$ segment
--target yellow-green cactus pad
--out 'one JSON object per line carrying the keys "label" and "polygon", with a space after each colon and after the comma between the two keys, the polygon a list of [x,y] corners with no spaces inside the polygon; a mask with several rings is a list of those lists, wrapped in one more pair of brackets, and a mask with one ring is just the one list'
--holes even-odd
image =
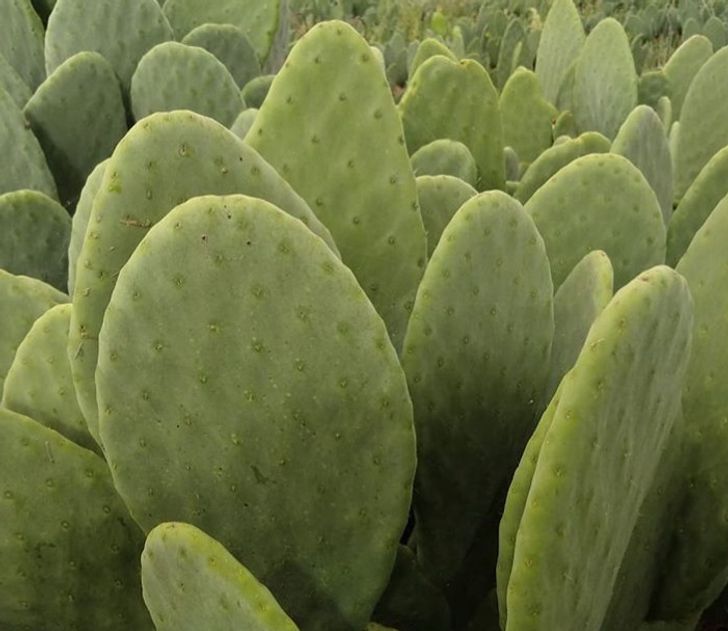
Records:
{"label": "yellow-green cactus pad", "polygon": [[157,631],[242,631],[299,631],[297,627],[280,607],[271,593],[217,541],[192,525],[172,522],[159,524],[148,535],[141,559],[144,600],[150,612]]}

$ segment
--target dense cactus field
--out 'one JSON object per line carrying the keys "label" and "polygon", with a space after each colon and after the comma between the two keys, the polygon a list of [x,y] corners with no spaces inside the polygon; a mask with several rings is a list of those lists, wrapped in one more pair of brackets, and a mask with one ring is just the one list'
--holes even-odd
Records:
{"label": "dense cactus field", "polygon": [[403,0],[0,0],[0,550],[0,630],[9,631],[713,631],[728,628],[728,183],[728,5],[724,0]]}

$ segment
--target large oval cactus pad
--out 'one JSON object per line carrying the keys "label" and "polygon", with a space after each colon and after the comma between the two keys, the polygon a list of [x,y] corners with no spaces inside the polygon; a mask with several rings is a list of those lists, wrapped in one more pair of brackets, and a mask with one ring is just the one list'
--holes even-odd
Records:
{"label": "large oval cactus pad", "polygon": [[97,338],[107,303],[120,269],[151,226],[179,203],[197,195],[243,193],[266,199],[300,219],[333,247],[333,242],[326,228],[320,223],[306,204],[276,172],[253,150],[215,121],[187,111],[154,114],[139,122],[118,145],[108,164],[94,203],[85,240],[78,258],[74,292],[74,306],[69,337],[69,354],[80,404],[92,435],[98,438],[94,375],[97,351]]}
{"label": "large oval cactus pad", "polygon": [[97,378],[102,439],[117,487],[137,521],[147,530],[162,521],[188,521],[219,540],[272,591],[301,629],[333,628],[360,631],[388,580],[409,508],[415,461],[412,411],[404,377],[382,322],[350,272],[322,241],[297,221],[263,200],[241,196],[196,198],[176,208],[151,230],[121,271],[100,333]]}

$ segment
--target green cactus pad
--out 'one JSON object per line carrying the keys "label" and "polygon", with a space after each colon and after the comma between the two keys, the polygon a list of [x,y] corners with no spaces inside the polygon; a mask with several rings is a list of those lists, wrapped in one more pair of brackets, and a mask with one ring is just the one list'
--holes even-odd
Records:
{"label": "green cactus pad", "polygon": [[48,631],[126,631],[130,629],[148,631],[153,628],[143,603],[139,581],[139,556],[143,543],[142,534],[130,518],[113,487],[106,463],[99,457],[29,418],[0,409],[0,556],[4,560],[0,566],[0,626],[11,631],[28,629]]}
{"label": "green cactus pad", "polygon": [[219,631],[299,631],[297,627],[280,607],[270,592],[218,542],[192,525],[181,523],[161,523],[149,533],[141,558],[144,599],[150,612],[157,631],[199,631],[203,629]]}
{"label": "green cactus pad", "polygon": [[226,127],[231,126],[237,115],[245,106],[236,83],[224,64],[211,53],[204,49],[175,42],[164,42],[151,49],[142,57],[131,81],[131,103],[134,116],[137,121],[153,113],[185,109],[215,119]]}
{"label": "green cactus pad", "polygon": [[418,560],[428,575],[446,584],[457,574],[484,521],[498,510],[497,495],[514,470],[534,422],[535,404],[545,384],[553,332],[552,286],[543,242],[522,206],[503,193],[494,191],[479,195],[464,204],[446,228],[422,279],[407,332],[402,359],[414,405],[418,444],[418,466],[415,503]]}
{"label": "green cactus pad", "polygon": [[49,75],[68,58],[81,51],[95,51],[104,56],[114,69],[121,83],[124,93],[128,92],[133,73],[143,55],[156,44],[172,39],[172,30],[159,5],[155,0],[69,0],[58,0],[48,22],[45,44],[45,57],[46,69]]}
{"label": "green cactus pad", "polygon": [[61,304],[51,308],[38,318],[19,346],[6,378],[2,398],[2,407],[30,417],[62,434],[79,445],[91,449],[96,449],[96,445],[88,432],[83,416],[76,400],[66,349],[71,312],[71,304]]}
{"label": "green cactus pad", "polygon": [[[418,209],[415,182],[404,141],[401,124],[384,75],[374,59],[367,43],[353,28],[340,21],[319,23],[298,41],[277,77],[245,140],[274,166],[304,199],[333,234],[345,264],[351,269],[386,323],[395,347],[399,348],[426,256],[426,237]],[[321,91],[319,85],[333,86]]]}
{"label": "green cactus pad", "polygon": [[728,47],[717,52],[700,68],[691,84],[684,101],[680,117],[680,132],[677,138],[675,161],[675,198],[679,201],[713,155],[728,144],[728,123],[722,111],[723,105],[728,97]]}
{"label": "green cactus pad", "polygon": [[269,200],[299,219],[335,250],[331,236],[305,203],[277,173],[257,153],[226,129],[211,119],[186,111],[154,114],[139,122],[119,144],[108,164],[93,206],[85,240],[78,258],[74,291],[74,306],[69,337],[69,349],[78,399],[92,434],[98,440],[97,413],[94,380],[97,356],[97,336],[118,273],[149,228],[182,201],[199,195],[243,193]]}
{"label": "green cactus pad", "polygon": [[536,60],[535,71],[541,85],[545,98],[555,105],[570,66],[577,57],[583,46],[586,37],[579,13],[572,0],[555,0],[547,14],[540,40]]}
{"label": "green cactus pad", "polygon": [[660,99],[665,96],[669,98],[672,93],[671,84],[667,76],[663,70],[654,70],[645,72],[639,77],[638,84],[638,102],[654,109],[656,109]]}
{"label": "green cactus pad", "polygon": [[466,201],[477,194],[476,190],[465,182],[455,177],[446,175],[438,175],[436,176],[420,176],[416,178],[418,199],[427,237],[428,249],[428,258],[432,254],[439,241],[441,234],[456,212]]}
{"label": "green cactus pad", "polygon": [[398,540],[407,522],[415,464],[415,448],[411,404],[402,370],[383,323],[351,273],[323,242],[296,220],[263,200],[242,196],[191,199],[168,214],[149,233],[121,271],[100,332],[97,376],[101,436],[116,486],[138,522],[147,530],[163,520],[180,520],[195,524],[220,541],[265,584],[302,629],[360,629],[365,625],[393,567]]}
{"label": "green cactus pad", "polygon": [[459,61],[454,53],[442,42],[434,38],[427,37],[417,46],[417,50],[409,66],[408,71],[409,76],[413,76],[418,67],[428,59],[436,55],[441,55],[455,62]]}
{"label": "green cactus pad", "polygon": [[704,167],[688,189],[678,205],[668,227],[666,262],[671,265],[676,265],[685,252],[697,232],[717,205],[728,193],[728,146],[717,152]]}
{"label": "green cactus pad", "polygon": [[563,168],[580,157],[594,153],[609,153],[611,146],[609,140],[597,132],[586,132],[575,139],[567,139],[563,142],[555,144],[544,152],[527,168],[520,181],[514,194],[515,198],[525,204],[533,195],[539,189],[554,175]]}
{"label": "green cactus pad", "polygon": [[506,180],[506,191],[511,195],[514,191],[518,184],[522,170],[521,166],[521,162],[517,153],[512,147],[506,146],[504,149],[504,156]]}
{"label": "green cactus pad", "polygon": [[21,189],[37,190],[54,199],[58,198],[56,185],[38,141],[30,129],[24,116],[9,94],[0,87],[0,146],[12,159],[6,159],[0,172],[0,194]]}
{"label": "green cactus pad", "polygon": [[554,312],[555,330],[551,356],[548,384],[545,394],[546,402],[551,399],[563,377],[574,364],[580,352],[592,324],[613,297],[613,269],[608,256],[599,250],[588,253],[571,271],[554,296]]}
{"label": "green cactus pad", "polygon": [[261,107],[272,85],[275,75],[262,75],[252,79],[244,85],[241,91],[241,96],[248,107],[259,108]]}
{"label": "green cactus pad", "polygon": [[655,110],[665,129],[666,135],[669,131],[673,121],[673,110],[672,103],[669,97],[663,95],[658,101]]}
{"label": "green cactus pad", "polygon": [[197,46],[205,49],[212,54],[224,64],[235,81],[238,87],[242,88],[245,84],[255,77],[260,75],[262,71],[257,55],[248,37],[238,28],[231,24],[204,24],[189,32],[183,39],[182,43],[191,46]]}
{"label": "green cactus pad", "polygon": [[691,83],[701,67],[713,54],[712,42],[702,35],[694,35],[684,42],[670,57],[663,70],[670,83],[671,89],[671,98],[675,120],[679,120],[683,103]]}
{"label": "green cactus pad", "polygon": [[664,126],[654,109],[646,105],[640,105],[633,110],[622,125],[612,145],[611,151],[626,158],[640,170],[655,193],[660,205],[665,226],[669,223],[672,213],[672,192],[673,188],[672,159]]}
{"label": "green cactus pad", "polygon": [[467,146],[475,159],[479,172],[477,189],[502,189],[505,185],[502,154],[503,148],[501,116],[498,105],[498,93],[484,68],[474,60],[455,62],[441,56],[435,56],[423,63],[412,78],[399,104],[408,149],[411,154],[421,147],[440,138],[447,138],[461,142]]}
{"label": "green cactus pad", "polygon": [[577,159],[562,169],[542,186],[529,200],[525,207],[534,220],[545,242],[550,262],[554,286],[558,288],[577,263],[591,250],[604,250],[613,264],[615,289],[621,287],[643,270],[664,261],[666,232],[659,204],[654,192],[640,171],[625,158],[614,154],[591,154]]}
{"label": "green cactus pad", "polygon": [[500,43],[499,48],[494,75],[493,74],[497,88],[502,90],[508,78],[514,70],[522,51],[526,33],[524,26],[518,18],[514,17],[509,21]]}
{"label": "green cactus pad", "polygon": [[14,69],[0,53],[0,89],[5,90],[15,103],[18,108],[23,108],[25,104],[31,96],[31,90]]}
{"label": "green cactus pad", "polygon": [[513,568],[513,562],[518,528],[521,522],[541,450],[547,433],[550,427],[561,396],[558,388],[538,423],[524,450],[517,468],[510,483],[499,527],[498,557],[496,567],[498,611],[501,629],[506,629],[507,617],[507,588]]}
{"label": "green cactus pad", "polygon": [[728,41],[728,33],[725,25],[722,19],[715,15],[711,15],[703,26],[703,35],[708,38],[711,42],[714,50],[718,50],[725,46]]}
{"label": "green cactus pad", "polygon": [[503,89],[499,102],[502,120],[504,144],[514,149],[522,162],[531,163],[552,144],[552,124],[557,114],[556,108],[544,99],[536,75],[531,71],[520,66],[508,79]]}
{"label": "green cactus pad", "polygon": [[13,274],[30,276],[48,283],[61,290],[65,290],[67,283],[67,253],[71,229],[71,218],[62,206],[42,193],[30,190],[20,190],[0,195],[0,268]]}
{"label": "green cactus pad", "polygon": [[442,592],[425,577],[418,565],[414,553],[407,546],[399,545],[395,565],[387,587],[372,615],[374,619],[386,625],[405,631],[449,631],[451,627],[449,606]]}
{"label": "green cactus pad", "polygon": [[245,137],[252,126],[259,111],[257,108],[246,108],[237,116],[230,129],[235,135],[242,139]]}
{"label": "green cactus pad", "polygon": [[0,9],[0,54],[15,71],[20,79],[33,91],[45,79],[44,58],[44,33],[43,26],[32,6],[30,0],[5,0]]}
{"label": "green cactus pad", "polygon": [[605,18],[590,33],[576,62],[573,93],[573,111],[579,131],[598,131],[608,138],[613,139],[624,121],[637,104],[638,94],[637,77],[628,39],[621,24],[612,18]]}
{"label": "green cactus pad", "polygon": [[240,29],[249,38],[261,61],[265,61],[269,54],[279,31],[283,27],[281,11],[283,0],[271,0],[263,2],[259,0],[219,0],[212,2],[205,0],[167,0],[164,5],[164,12],[173,27],[177,39],[181,39],[195,28],[207,23],[232,24]]}
{"label": "green cactus pad", "polygon": [[0,320],[3,324],[2,333],[0,337],[0,390],[18,347],[38,317],[55,305],[68,302],[68,297],[59,291],[37,279],[24,276],[17,276],[0,269]]}
{"label": "green cactus pad", "polygon": [[568,110],[560,113],[554,122],[552,134],[555,142],[560,138],[566,137],[575,138],[578,136],[578,132],[573,114]]}
{"label": "green cactus pad", "polygon": [[98,53],[83,52],[72,56],[55,69],[27,103],[24,113],[41,145],[58,187],[60,199],[65,203],[75,203],[86,179],[96,164],[108,157],[127,130],[125,109],[118,80],[111,65]]}
{"label": "green cactus pad", "polygon": [[[665,562],[670,549],[675,524],[679,518],[685,486],[685,472],[688,464],[685,441],[685,420],[681,416],[676,422],[660,462],[651,487],[639,511],[639,516],[617,577],[610,604],[600,631],[623,631],[628,628],[648,631],[639,625],[650,618],[650,608],[659,588],[658,582],[662,575],[669,575],[672,568]],[[694,622],[692,626],[685,624],[684,628],[675,624],[671,631],[694,631],[698,624]],[[670,631],[671,627],[656,626],[651,631]]]}
{"label": "green cactus pad", "polygon": [[466,145],[460,142],[444,138],[435,140],[421,147],[411,155],[411,163],[415,176],[426,176],[447,175],[456,177],[474,187],[477,183],[477,166],[471,152]]}
{"label": "green cactus pad", "polygon": [[728,230],[728,199],[724,198],[712,212],[691,243],[676,268],[687,280],[695,302],[695,322],[693,350],[683,396],[683,402],[691,459],[683,482],[686,493],[676,525],[676,536],[665,566],[670,569],[661,584],[655,609],[658,619],[667,620],[678,619],[698,614],[717,598],[728,580],[728,526],[724,517],[728,508],[728,471],[725,465],[728,446],[725,436],[726,418],[728,414],[728,393],[721,378],[728,356],[723,336],[728,306],[728,258],[725,246]]}
{"label": "green cactus pad", "polygon": [[569,629],[599,631],[607,609],[618,570],[622,564],[645,497],[650,488],[674,423],[680,414],[681,388],[688,362],[692,329],[692,303],[686,281],[671,269],[661,265],[643,273],[618,292],[593,325],[574,368],[562,382],[550,425],[545,433],[518,528],[512,566],[506,594],[507,631]]}
{"label": "green cactus pad", "polygon": [[68,250],[68,293],[72,297],[74,292],[77,260],[81,250],[92,208],[93,202],[99,190],[108,160],[108,159],[97,165],[88,177],[82,190],[72,219],[71,232]]}

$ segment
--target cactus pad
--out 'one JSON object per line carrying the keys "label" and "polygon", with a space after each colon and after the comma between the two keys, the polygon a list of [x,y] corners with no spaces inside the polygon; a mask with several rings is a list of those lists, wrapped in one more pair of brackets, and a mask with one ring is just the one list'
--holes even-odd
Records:
{"label": "cactus pad", "polygon": [[496,495],[510,478],[535,421],[535,403],[544,388],[553,333],[552,287],[543,241],[519,203],[497,191],[480,194],[463,205],[445,229],[423,277],[407,331],[402,359],[414,404],[418,446],[418,466],[415,502],[418,559],[426,573],[446,584],[457,574],[483,522],[498,510]]}
{"label": "cactus pad", "polygon": [[259,110],[256,108],[246,108],[237,116],[230,129],[235,135],[242,139],[244,139],[254,122]]}
{"label": "cactus pad", "polygon": [[[274,166],[304,199],[333,234],[344,261],[351,269],[386,323],[396,348],[400,345],[426,255],[425,234],[417,204],[415,183],[402,133],[402,127],[384,75],[363,38],[344,22],[334,21],[317,24],[297,43],[276,78],[245,140]],[[319,90],[320,85],[335,86],[335,89]]]}
{"label": "cactus pad", "polygon": [[443,138],[435,140],[421,147],[411,155],[412,168],[416,176],[426,176],[447,175],[456,177],[474,187],[477,183],[477,166],[470,150],[461,142]]}
{"label": "cactus pad", "polygon": [[44,40],[44,33],[43,26],[32,6],[30,0],[5,0],[0,9],[0,57],[4,58],[15,71],[20,78],[32,91],[45,79],[45,72],[43,60]]}
{"label": "cactus pad", "polygon": [[172,39],[172,30],[159,5],[155,0],[69,0],[58,0],[48,22],[45,47],[46,69],[49,75],[68,58],[81,51],[95,51],[104,56],[114,69],[121,83],[123,91],[127,95],[132,76],[139,61],[146,52],[157,44]]}
{"label": "cactus pad", "polygon": [[236,83],[224,64],[211,53],[204,49],[175,42],[165,42],[154,47],[143,56],[131,80],[131,104],[135,119],[139,120],[153,113],[167,111],[186,109],[214,119],[227,127],[233,123],[237,115],[245,106]]}
{"label": "cactus pad", "polygon": [[139,586],[139,556],[143,542],[142,534],[130,518],[114,489],[105,461],[29,418],[0,409],[0,555],[3,559],[0,570],[0,624],[5,630],[42,629],[46,631],[103,631],[150,630],[152,625],[143,603]]}
{"label": "cactus pad", "polygon": [[15,103],[17,107],[22,109],[32,94],[30,89],[9,63],[0,55],[0,89],[5,90]]}
{"label": "cactus pad", "polygon": [[686,40],[670,57],[663,70],[670,83],[671,91],[671,99],[675,121],[679,120],[682,106],[691,83],[701,67],[713,55],[713,48],[710,40],[702,35],[695,35]]}
{"label": "cactus pad", "polygon": [[269,591],[219,543],[192,525],[181,523],[162,523],[149,532],[142,556],[142,580],[145,601],[158,631],[198,631],[202,629],[222,631],[299,631],[296,626],[280,607]]}
{"label": "cactus pad", "polygon": [[386,584],[395,559],[397,543],[407,521],[415,464],[412,411],[404,376],[383,323],[351,273],[323,242],[295,219],[263,200],[242,196],[196,198],[177,207],[152,228],[121,271],[100,332],[97,380],[102,440],[117,488],[134,516],[146,531],[161,521],[185,521],[198,526],[220,541],[266,585],[301,629],[362,629]]}
{"label": "cactus pad", "polygon": [[77,444],[90,449],[96,449],[96,445],[89,434],[76,398],[66,350],[71,310],[71,304],[61,304],[51,308],[38,318],[19,346],[5,381],[1,405],[5,408],[30,417],[62,434]]}
{"label": "cactus pad", "polygon": [[125,109],[118,80],[111,65],[98,53],[83,52],[72,56],[55,69],[27,103],[24,113],[41,145],[58,186],[59,196],[63,203],[75,202],[86,179],[96,164],[108,157],[127,130]]}
{"label": "cactus pad", "polygon": [[464,143],[470,150],[475,159],[479,171],[478,190],[504,188],[504,179],[502,127],[497,92],[488,74],[480,64],[473,60],[454,62],[446,57],[436,56],[424,62],[411,79],[399,105],[408,149],[411,153],[438,138],[447,138]]}
{"label": "cactus pad", "polygon": [[118,272],[151,226],[182,201],[199,195],[242,193],[267,199],[302,221],[334,248],[331,237],[306,204],[276,172],[253,150],[215,121],[188,111],[152,115],[138,123],[119,144],[107,165],[92,211],[87,232],[77,264],[73,312],[69,337],[69,354],[80,404],[92,435],[98,439],[94,375],[96,365],[98,332]]}
{"label": "cactus pad", "polygon": [[243,86],[241,90],[241,95],[247,107],[260,108],[268,94],[275,76],[267,74],[256,77],[252,79]]}
{"label": "cactus pad", "polygon": [[618,571],[622,563],[644,499],[650,487],[674,423],[679,416],[681,389],[689,356],[692,327],[692,302],[685,280],[665,265],[648,270],[619,291],[594,323],[574,367],[562,382],[550,425],[545,433],[518,529],[506,598],[507,631],[569,629],[595,631],[601,627]]}
{"label": "cactus pad", "polygon": [[624,157],[613,154],[594,154],[579,158],[562,169],[537,191],[529,200],[526,206],[544,239],[549,257],[554,285],[558,288],[575,265],[590,251],[600,249],[607,253],[613,265],[615,288],[621,287],[644,269],[663,262],[665,254],[665,229],[658,200],[642,173]]}

